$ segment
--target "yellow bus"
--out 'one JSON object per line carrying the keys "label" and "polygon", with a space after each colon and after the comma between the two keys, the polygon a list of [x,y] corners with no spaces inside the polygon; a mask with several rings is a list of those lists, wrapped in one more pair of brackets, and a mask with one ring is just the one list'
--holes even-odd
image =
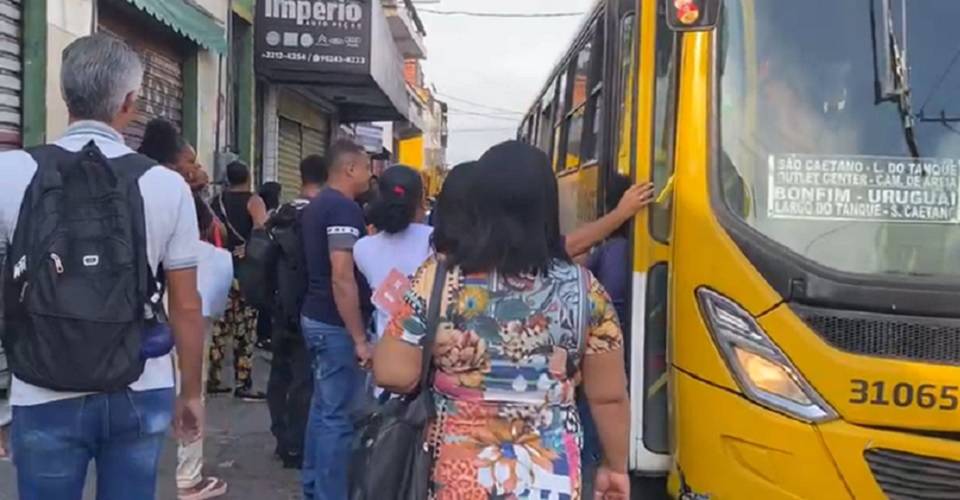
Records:
{"label": "yellow bus", "polygon": [[561,186],[563,228],[568,230],[599,215],[605,184],[616,174],[656,183],[659,203],[633,221],[630,312],[631,470],[640,475],[667,475],[670,496],[685,499],[960,499],[960,33],[960,1],[937,0],[604,0],[596,5],[522,123],[518,136],[550,154]]}

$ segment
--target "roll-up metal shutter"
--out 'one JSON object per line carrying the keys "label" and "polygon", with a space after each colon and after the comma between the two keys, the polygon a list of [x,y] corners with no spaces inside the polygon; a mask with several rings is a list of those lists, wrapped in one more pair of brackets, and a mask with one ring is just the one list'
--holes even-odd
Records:
{"label": "roll-up metal shutter", "polygon": [[320,128],[314,128],[303,125],[302,130],[303,147],[302,154],[304,158],[311,155],[325,155],[327,148],[327,122],[320,123]]}
{"label": "roll-up metal shutter", "polygon": [[182,131],[183,101],[183,69],[184,57],[181,50],[171,39],[156,36],[156,30],[141,26],[140,20],[131,19],[112,9],[101,8],[98,14],[99,29],[125,41],[140,55],[144,65],[144,78],[140,98],[140,115],[123,133],[128,145],[134,149],[139,146],[147,123],[153,118],[162,117],[170,120]]}
{"label": "roll-up metal shutter", "polygon": [[279,117],[278,181],[282,186],[282,196],[284,200],[290,200],[295,198],[299,192],[301,186],[299,168],[303,146],[300,123],[286,118]]}
{"label": "roll-up metal shutter", "polygon": [[21,125],[22,57],[21,48],[22,0],[0,0],[0,150],[15,149],[21,147]]}
{"label": "roll-up metal shutter", "polygon": [[281,116],[279,120],[279,146],[278,181],[283,187],[283,200],[290,200],[296,197],[299,192],[301,185],[299,167],[300,162],[309,155],[325,155],[327,150],[329,129],[329,121],[326,117],[309,125]]}

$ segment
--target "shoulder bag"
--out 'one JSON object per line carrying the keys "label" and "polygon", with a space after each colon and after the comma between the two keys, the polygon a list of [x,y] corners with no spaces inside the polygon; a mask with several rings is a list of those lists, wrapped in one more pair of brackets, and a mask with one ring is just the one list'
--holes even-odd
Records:
{"label": "shoulder bag", "polygon": [[428,309],[427,333],[422,344],[422,360],[420,385],[417,393],[389,400],[359,423],[352,451],[350,482],[350,500],[423,500],[427,498],[432,467],[432,452],[427,444],[428,425],[435,415],[432,387],[433,364],[432,360],[433,348],[440,316],[446,279],[446,266],[442,261],[438,261]]}

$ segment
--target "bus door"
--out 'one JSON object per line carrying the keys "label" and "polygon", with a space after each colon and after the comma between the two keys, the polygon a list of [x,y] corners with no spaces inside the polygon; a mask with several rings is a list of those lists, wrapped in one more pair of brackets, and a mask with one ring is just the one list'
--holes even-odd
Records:
{"label": "bus door", "polygon": [[660,475],[669,471],[671,450],[669,418],[668,351],[668,302],[671,265],[670,239],[673,215],[670,196],[673,182],[674,130],[678,50],[677,37],[664,22],[664,1],[641,0],[637,2],[622,1],[618,18],[608,21],[616,24],[619,52],[609,59],[616,62],[619,102],[612,103],[617,111],[612,129],[616,131],[614,148],[615,160],[607,175],[627,175],[636,183],[654,182],[658,196],[657,202],[635,219],[632,235],[632,275],[627,348],[631,404],[631,471],[648,475]]}

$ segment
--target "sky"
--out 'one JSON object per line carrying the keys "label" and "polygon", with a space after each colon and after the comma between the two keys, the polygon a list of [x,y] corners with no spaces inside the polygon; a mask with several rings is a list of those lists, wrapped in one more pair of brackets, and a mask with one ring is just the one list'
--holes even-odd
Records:
{"label": "sky", "polygon": [[[440,99],[449,104],[449,141],[446,160],[452,166],[460,162],[477,159],[487,148],[501,141],[514,138],[520,121],[545,83],[554,66],[573,39],[583,17],[533,18],[490,18],[440,15],[420,12],[426,31],[427,59],[423,64],[426,81],[434,86]],[[419,8],[434,10],[509,13],[587,12],[595,0],[439,0],[436,4],[414,0]],[[480,116],[471,113],[492,114],[496,117]]]}

